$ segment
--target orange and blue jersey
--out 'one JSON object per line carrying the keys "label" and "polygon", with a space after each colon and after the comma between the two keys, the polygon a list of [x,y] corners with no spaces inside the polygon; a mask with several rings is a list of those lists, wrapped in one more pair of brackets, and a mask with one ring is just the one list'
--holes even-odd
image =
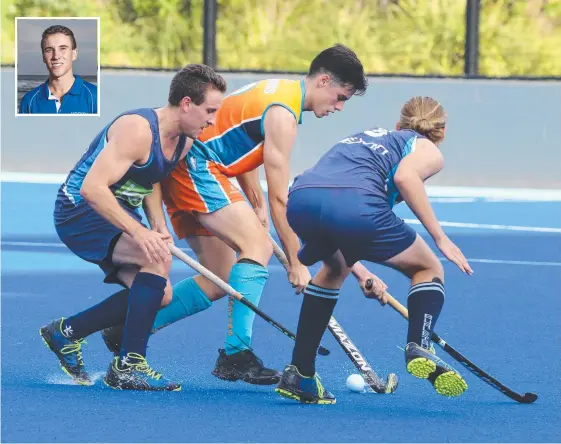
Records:
{"label": "orange and blue jersey", "polygon": [[194,234],[207,234],[193,219],[192,212],[211,213],[231,203],[243,200],[241,193],[230,183],[229,178],[251,171],[263,164],[264,128],[264,121],[267,111],[273,106],[282,106],[292,113],[297,122],[301,124],[305,92],[304,81],[281,79],[269,79],[247,85],[235,91],[226,98],[217,113],[216,124],[205,129],[185,158],[179,163],[170,176],[163,184],[165,204],[176,233],[180,238]]}

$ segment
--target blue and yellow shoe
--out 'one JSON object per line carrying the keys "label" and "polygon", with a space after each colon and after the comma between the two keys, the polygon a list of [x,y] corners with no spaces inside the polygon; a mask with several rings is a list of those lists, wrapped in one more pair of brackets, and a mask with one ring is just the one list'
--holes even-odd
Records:
{"label": "blue and yellow shoe", "polygon": [[450,397],[460,396],[467,388],[467,384],[460,374],[441,359],[437,357],[433,350],[427,350],[412,342],[405,347],[405,356],[407,371],[412,375],[421,379],[428,379],[439,394]]}
{"label": "blue and yellow shoe", "polygon": [[318,375],[316,374],[312,377],[306,377],[300,374],[295,365],[287,365],[283,373],[282,377],[275,390],[280,396],[298,401],[302,403],[313,404],[336,404],[336,397],[324,388]]}
{"label": "blue and yellow shoe", "polygon": [[65,318],[60,318],[45,326],[41,327],[40,332],[43,341],[55,354],[59,360],[62,370],[68,375],[77,383],[81,385],[91,385],[92,383],[89,377],[85,371],[81,348],[87,342],[83,339],[70,339],[66,336],[71,333],[71,331],[64,333],[61,328]]}
{"label": "blue and yellow shoe", "polygon": [[136,353],[129,353],[122,360],[117,356],[112,361],[103,382],[111,388],[119,390],[165,391],[181,391],[181,385],[176,383],[170,382],[159,373],[150,368],[145,357]]}

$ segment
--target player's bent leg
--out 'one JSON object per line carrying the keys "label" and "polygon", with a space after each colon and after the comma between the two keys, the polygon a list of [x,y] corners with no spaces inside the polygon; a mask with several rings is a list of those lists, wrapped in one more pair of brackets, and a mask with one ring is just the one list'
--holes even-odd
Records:
{"label": "player's bent leg", "polygon": [[[155,332],[182,319],[208,309],[214,301],[226,295],[221,289],[200,275],[181,280],[173,286],[168,282],[162,306],[156,316],[151,333]],[[199,263],[226,282],[232,267],[236,260],[236,254],[228,245],[215,236],[205,235],[188,236],[187,241],[195,253]],[[102,336],[107,347],[113,354],[120,354],[124,325],[108,328],[102,331]],[[136,272],[132,274],[121,269],[123,275],[119,274],[119,278],[130,286]],[[165,306],[166,296],[171,300]],[[169,297],[167,290],[171,290]]]}
{"label": "player's bent leg", "polygon": [[[232,268],[237,261],[236,251],[219,238],[215,236],[191,236],[187,238],[187,242],[194,252],[200,264],[211,271],[221,279],[227,282]],[[200,288],[207,296],[210,301],[216,301],[227,295],[223,290],[202,276],[198,275],[194,278]]]}
{"label": "player's bent leg", "polygon": [[[155,332],[186,317],[193,315],[209,308],[215,300],[222,298],[225,294],[221,289],[200,275],[182,280],[174,285],[171,303],[158,312],[152,331]],[[236,254],[228,245],[215,236],[201,236],[188,236],[187,241],[195,253],[199,263],[226,282],[236,259]]]}
{"label": "player's bent leg", "polygon": [[[272,245],[267,232],[253,211],[246,202],[235,202],[212,213],[198,215],[199,222],[233,249],[239,253],[238,262],[233,265],[227,282],[257,307],[268,276],[266,266],[272,254]],[[224,349],[220,349],[213,375],[225,380],[233,381],[240,380],[254,384],[276,384],[280,379],[280,372],[264,367],[263,363],[253,352],[251,348],[252,329],[255,313],[239,302],[230,300],[228,329]]]}
{"label": "player's bent leg", "polygon": [[[67,318],[60,318],[41,328],[40,333],[43,341],[57,357],[64,372],[72,377],[78,384],[87,385],[91,383],[86,371],[82,356],[82,347],[86,342],[84,338],[107,327],[124,323],[128,305],[129,290],[125,288],[95,305],[79,313]],[[98,264],[106,274],[106,282],[117,282],[126,285],[115,276],[119,267],[112,263],[111,259],[114,248],[122,234],[115,227],[98,217],[96,236],[96,241],[92,242],[89,238],[90,232],[82,233],[83,227],[78,223],[74,226],[66,226],[58,229],[61,240],[72,247],[73,251],[79,256]]]}
{"label": "player's bent leg", "polygon": [[409,325],[405,350],[405,359],[408,372],[417,378],[428,379],[438,393],[447,396],[460,396],[467,388],[467,384],[460,374],[436,355],[431,343],[431,337],[444,303],[445,295],[443,281],[444,275],[441,263],[421,237],[417,236],[414,243],[409,248],[388,260],[386,264],[401,271],[411,279],[411,285],[408,296]]}
{"label": "player's bent leg", "polygon": [[[124,324],[125,318],[123,318],[123,322],[121,324],[105,328],[101,331],[101,335],[104,342],[109,351],[115,356],[118,356],[120,353],[124,331]],[[139,270],[139,266],[123,266],[117,271],[116,276],[118,280],[127,287],[127,299],[130,287],[131,287],[135,277]],[[165,290],[164,297],[162,301],[163,306],[167,300],[171,299],[170,295],[172,291],[172,287],[168,278]]]}
{"label": "player's bent leg", "polygon": [[115,246],[112,259],[114,263],[123,265],[132,264],[141,267],[131,285],[122,344],[120,354],[114,358],[110,365],[104,380],[105,384],[114,389],[146,390],[157,391],[176,391],[181,389],[180,385],[169,381],[149,366],[146,360],[147,343],[155,317],[164,297],[171,265],[171,258],[159,263],[149,263],[144,254],[129,235],[124,233]]}
{"label": "player's bent leg", "polygon": [[324,389],[316,373],[315,362],[318,348],[322,337],[327,327],[338,299],[339,289],[351,270],[347,265],[341,252],[337,251],[332,257],[325,259],[320,270],[304,290],[304,296],[299,317],[295,345],[293,352],[291,365],[287,366],[275,391],[282,396],[297,400],[305,403],[332,404],[336,402],[334,395]]}

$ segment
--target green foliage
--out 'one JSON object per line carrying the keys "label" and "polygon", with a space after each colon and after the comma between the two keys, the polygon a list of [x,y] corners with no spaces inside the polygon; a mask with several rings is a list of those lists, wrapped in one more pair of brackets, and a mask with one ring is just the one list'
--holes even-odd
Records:
{"label": "green foliage", "polygon": [[[219,67],[223,69],[306,71],[312,58],[321,50],[337,42],[353,47],[370,73],[396,73],[460,75],[463,71],[465,28],[465,1],[457,0],[219,0],[217,46]],[[109,66],[172,68],[202,60],[202,30],[203,0],[3,0],[2,5],[2,63],[13,63],[14,27],[13,18],[17,16],[101,16],[102,65]],[[524,76],[561,75],[561,0],[481,0],[480,45],[479,73],[492,76],[520,75]]]}

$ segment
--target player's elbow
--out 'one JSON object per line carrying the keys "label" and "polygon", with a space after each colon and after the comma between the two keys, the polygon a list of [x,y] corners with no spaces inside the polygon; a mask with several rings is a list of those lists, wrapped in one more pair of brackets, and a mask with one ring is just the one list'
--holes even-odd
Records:
{"label": "player's elbow", "polygon": [[394,177],[394,182],[397,188],[400,189],[403,187],[407,187],[409,184],[415,180],[419,180],[418,175],[413,171],[406,169],[398,169]]}
{"label": "player's elbow", "polygon": [[281,195],[279,194],[269,192],[269,204],[271,211],[286,211],[287,204],[288,200],[288,196],[284,194]]}
{"label": "player's elbow", "polygon": [[86,200],[86,201],[90,201],[91,199],[92,194],[91,187],[89,187],[85,182],[80,189],[80,196]]}
{"label": "player's elbow", "polygon": [[82,198],[84,198],[87,202],[91,202],[96,200],[96,196],[98,193],[98,187],[90,181],[86,177],[80,189],[80,194]]}

